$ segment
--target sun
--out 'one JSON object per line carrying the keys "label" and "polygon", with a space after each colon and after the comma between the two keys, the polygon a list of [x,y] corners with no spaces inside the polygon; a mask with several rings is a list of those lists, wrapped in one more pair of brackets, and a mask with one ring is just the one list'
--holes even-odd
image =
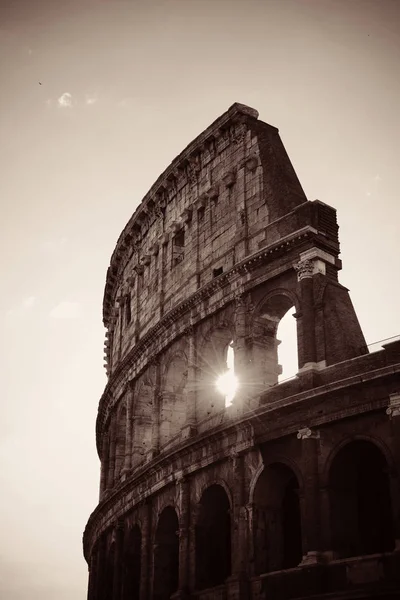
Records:
{"label": "sun", "polygon": [[234,362],[233,349],[231,345],[228,347],[227,358],[227,370],[217,378],[216,385],[218,391],[225,397],[225,406],[227,407],[231,405],[234,397],[237,391],[239,383],[237,378],[234,372],[233,366]]}
{"label": "sun", "polygon": [[218,377],[216,384],[217,389],[225,398],[225,406],[230,406],[236,393],[238,386],[238,380],[234,373],[230,369]]}

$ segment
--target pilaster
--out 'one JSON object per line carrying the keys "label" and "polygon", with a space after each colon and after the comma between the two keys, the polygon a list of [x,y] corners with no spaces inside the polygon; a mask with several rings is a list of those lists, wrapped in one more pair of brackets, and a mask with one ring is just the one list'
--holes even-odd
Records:
{"label": "pilaster", "polygon": [[123,555],[124,533],[124,524],[122,520],[120,520],[116,523],[115,530],[115,535],[116,541],[114,557],[114,567],[113,590],[113,595],[112,600],[120,600],[121,595],[122,583],[122,563]]}
{"label": "pilaster", "polygon": [[391,426],[391,439],[395,463],[395,467],[394,472],[391,473],[391,495],[395,537],[395,548],[397,552],[400,552],[400,392],[396,392],[389,395],[389,404],[386,412],[389,417]]}
{"label": "pilaster", "polygon": [[131,467],[132,455],[132,420],[133,398],[133,390],[129,384],[126,401],[126,420],[125,443],[125,454],[122,474],[124,475],[128,472]]}
{"label": "pilaster", "polygon": [[189,480],[185,477],[182,476],[176,481],[178,497],[178,504],[180,516],[179,541],[179,587],[180,597],[182,597],[188,593],[189,583],[189,535],[190,513],[190,487]]}
{"label": "pilaster", "polygon": [[150,592],[151,564],[150,558],[151,540],[151,506],[150,501],[146,500],[143,505],[141,513],[142,515],[142,529],[141,566],[140,600],[148,600]]}
{"label": "pilaster", "polygon": [[301,564],[313,564],[321,562],[321,541],[320,537],[321,525],[319,490],[319,454],[320,432],[306,427],[298,431],[297,437],[301,442],[301,458],[303,477],[302,521],[303,553],[303,559]]}
{"label": "pilaster", "polygon": [[196,391],[197,371],[196,366],[197,362],[196,357],[196,340],[194,327],[190,324],[186,331],[188,343],[188,374],[186,388],[186,405],[187,409],[185,427],[182,433],[184,437],[189,437],[196,433]]}

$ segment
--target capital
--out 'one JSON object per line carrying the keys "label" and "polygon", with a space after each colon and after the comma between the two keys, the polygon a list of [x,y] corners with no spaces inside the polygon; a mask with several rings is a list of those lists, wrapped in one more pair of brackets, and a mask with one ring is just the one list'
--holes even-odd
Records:
{"label": "capital", "polygon": [[302,260],[297,263],[294,267],[297,273],[298,282],[306,278],[310,278],[313,276],[314,266],[313,261],[311,260],[305,259],[307,260]]}
{"label": "capital", "polygon": [[307,439],[318,439],[320,436],[319,431],[312,431],[310,428],[306,427],[298,430],[297,437],[297,438],[302,440]]}
{"label": "capital", "polygon": [[387,409],[386,410],[386,414],[391,418],[395,417],[400,416],[400,393],[398,392],[396,393],[390,394],[389,399],[389,404]]}

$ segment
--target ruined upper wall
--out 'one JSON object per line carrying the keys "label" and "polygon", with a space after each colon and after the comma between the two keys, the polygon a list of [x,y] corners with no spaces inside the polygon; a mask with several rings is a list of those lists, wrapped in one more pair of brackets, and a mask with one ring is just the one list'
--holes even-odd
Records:
{"label": "ruined upper wall", "polygon": [[[258,120],[258,112],[241,104],[235,104],[194,140],[171,164],[157,180],[139,206],[123,231],[118,241],[108,270],[103,307],[104,322],[109,331],[106,349],[107,370],[109,375],[132,346],[174,306],[263,246],[275,241],[291,232],[279,230],[279,220],[299,206],[307,202],[306,198],[279,136],[277,129]],[[298,223],[293,223],[293,231],[298,230]],[[336,240],[337,229],[331,233]]]}

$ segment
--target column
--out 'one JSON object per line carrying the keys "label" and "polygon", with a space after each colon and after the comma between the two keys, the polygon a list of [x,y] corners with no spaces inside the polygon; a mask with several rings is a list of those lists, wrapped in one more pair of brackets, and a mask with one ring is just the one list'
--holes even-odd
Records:
{"label": "column", "polygon": [[319,470],[318,465],[320,436],[319,431],[313,431],[308,428],[303,428],[298,431],[297,437],[301,442],[301,459],[303,478],[302,520],[303,558],[301,565],[321,562],[321,541],[320,537],[321,525],[319,488]]}
{"label": "column", "polygon": [[395,461],[395,467],[394,472],[391,473],[391,495],[395,541],[395,551],[400,553],[400,392],[390,394],[389,399],[389,405],[386,411],[390,419],[391,425],[391,434],[392,450]]}
{"label": "column", "polygon": [[109,451],[109,433],[103,434],[102,447],[100,466],[101,471],[100,480],[100,495],[99,499],[101,500],[107,488],[107,479]]}
{"label": "column", "polygon": [[160,364],[158,359],[154,359],[155,373],[155,383],[153,401],[152,426],[152,435],[151,456],[154,457],[159,453],[160,437],[159,427],[160,415],[160,407],[162,399],[160,392],[161,375],[160,368]]}
{"label": "column", "polygon": [[126,473],[130,470],[131,466],[132,451],[131,453],[132,441],[132,415],[133,395],[133,391],[130,385],[127,393],[126,406],[126,421],[125,444],[125,454],[124,463],[123,467],[122,474],[126,476]]}
{"label": "column", "polygon": [[95,591],[96,569],[96,552],[93,548],[88,567],[89,574],[88,589],[87,600],[95,600]]}
{"label": "column", "polygon": [[114,484],[115,457],[116,451],[116,430],[117,426],[116,419],[116,414],[114,420],[112,417],[111,420],[109,430],[110,430],[109,437],[109,455],[108,468],[107,489],[111,489]]}
{"label": "column", "polygon": [[186,404],[187,410],[186,417],[186,421],[184,433],[185,437],[188,437],[196,433],[196,356],[196,344],[194,327],[191,325],[187,328],[186,333],[188,340],[188,374],[186,388]]}
{"label": "column", "polygon": [[249,372],[249,364],[246,341],[247,327],[247,308],[246,297],[240,292],[235,295],[235,329],[234,352],[234,371],[238,379],[239,385],[233,403],[238,413],[242,413],[249,408],[249,399],[252,390],[249,386],[250,381]]}
{"label": "column", "polygon": [[188,528],[189,532],[188,551],[188,586],[191,591],[196,589],[196,526],[200,518],[202,506],[199,502],[195,504],[191,504],[190,511],[189,527]]}
{"label": "column", "polygon": [[105,570],[106,550],[106,540],[104,534],[103,534],[98,541],[97,562],[96,576],[95,587],[94,593],[93,600],[107,600],[104,598],[105,590],[105,585],[104,574]]}
{"label": "column", "polygon": [[231,526],[231,563],[232,567],[231,574],[227,581],[228,596],[240,600],[248,598],[247,565],[248,546],[247,523],[247,510],[244,504],[244,468],[243,457],[234,451],[231,456],[234,486],[233,487],[233,508],[231,512],[232,525]]}
{"label": "column", "polygon": [[116,537],[116,542],[114,558],[114,568],[113,591],[113,595],[112,600],[120,600],[121,594],[122,572],[123,549],[124,537],[124,525],[122,520],[119,520],[116,525],[115,531]]}
{"label": "column", "polygon": [[141,565],[140,600],[145,600],[149,599],[151,571],[150,553],[151,547],[151,507],[150,500],[146,499],[142,508],[142,531],[141,529],[142,536]]}
{"label": "column", "polygon": [[301,260],[295,267],[300,288],[301,306],[302,339],[301,354],[299,358],[300,369],[310,366],[316,365],[315,321],[314,302],[313,279],[314,265],[312,260]]}
{"label": "column", "polygon": [[180,515],[179,542],[179,598],[189,597],[189,527],[190,505],[190,490],[188,478],[182,476],[175,481],[178,489],[178,503]]}
{"label": "column", "polygon": [[232,574],[237,575],[246,571],[247,547],[247,522],[246,507],[244,504],[244,470],[243,457],[234,451],[231,455],[234,487],[233,488],[233,506],[232,517],[234,526],[232,540]]}

